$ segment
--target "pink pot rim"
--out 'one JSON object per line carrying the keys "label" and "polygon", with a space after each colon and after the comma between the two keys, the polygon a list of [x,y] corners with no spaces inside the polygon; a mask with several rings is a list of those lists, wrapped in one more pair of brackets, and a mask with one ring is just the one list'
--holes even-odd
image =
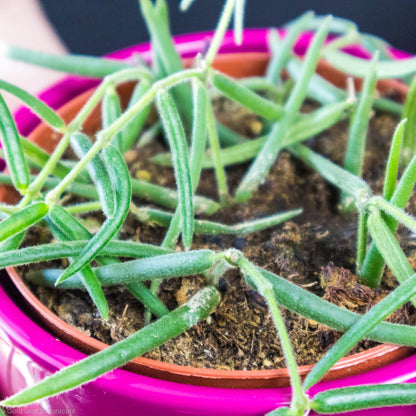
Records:
{"label": "pink pot rim", "polygon": [[[268,389],[224,389],[181,384],[151,378],[130,373],[121,369],[117,369],[95,381],[98,388],[116,393],[121,397],[135,397],[139,388],[141,397],[149,403],[157,403],[164,399],[184,410],[199,408],[216,413],[220,408],[222,413],[228,408],[234,412],[239,411],[241,415],[250,414],[260,414],[290,402],[290,388]],[[19,346],[35,361],[51,371],[56,371],[87,356],[56,339],[30,319],[16,304],[4,288],[0,286],[0,331],[5,333],[12,343]],[[412,356],[384,367],[362,374],[341,379],[320,383],[311,389],[311,393],[339,387],[373,383],[387,383],[416,381],[416,354]],[[59,107],[65,102],[95,85],[96,81],[71,76],[64,79],[42,93],[40,97],[54,108]],[[237,48],[233,42],[231,33],[227,34],[221,52],[267,52],[267,29],[250,29],[245,31],[245,40],[242,46]],[[185,35],[176,38],[179,51],[186,57],[192,55],[203,48],[211,32]],[[35,126],[37,122],[36,118],[24,108],[16,112],[16,120],[22,134],[28,134]],[[123,59],[136,52],[142,52],[145,58],[149,56],[149,44],[143,44],[124,49],[109,55],[113,58]],[[297,50],[301,53],[311,38],[306,34],[297,45]],[[353,48],[352,53],[365,56],[365,51]],[[409,56],[399,51],[393,51],[398,58]],[[114,383],[115,378],[118,382]]]}

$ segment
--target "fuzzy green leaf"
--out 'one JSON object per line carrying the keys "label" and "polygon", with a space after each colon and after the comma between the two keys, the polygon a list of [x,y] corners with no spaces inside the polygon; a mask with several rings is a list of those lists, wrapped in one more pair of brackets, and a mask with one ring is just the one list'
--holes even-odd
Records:
{"label": "fuzzy green leaf", "polygon": [[108,75],[127,68],[132,68],[131,64],[121,61],[105,58],[101,58],[82,55],[62,55],[60,56],[10,45],[0,44],[2,55],[12,59],[63,72],[84,76],[98,78],[102,78]]}
{"label": "fuzzy green leaf", "polygon": [[383,190],[383,198],[388,201],[393,196],[396,186],[397,179],[399,166],[400,154],[403,139],[403,135],[407,119],[403,119],[397,126],[393,135],[393,136],[387,163],[386,170],[384,185]]}
{"label": "fuzzy green leaf", "polygon": [[172,99],[168,93],[162,91],[157,94],[157,105],[166,134],[172,154],[173,164],[178,191],[179,205],[181,211],[182,233],[183,241],[186,249],[190,249],[194,228],[193,222],[194,214],[193,208],[192,185],[186,141],[184,130],[176,107]]}
{"label": "fuzzy green leaf", "polygon": [[19,134],[12,116],[2,96],[0,94],[0,141],[5,153],[6,163],[8,167],[14,187],[22,194],[24,194],[29,184],[29,171],[21,143]]}
{"label": "fuzzy green leaf", "polygon": [[0,221],[0,242],[19,233],[24,230],[33,225],[43,218],[48,212],[49,208],[47,204],[43,202],[37,202],[33,204],[28,206],[13,214],[6,219]]}
{"label": "fuzzy green leaf", "polygon": [[[371,61],[350,55],[344,52],[336,51],[327,51],[324,55],[328,62],[336,68],[353,76],[361,77],[365,77],[371,66]],[[399,78],[416,73],[416,58],[408,58],[396,61],[381,61],[376,65],[377,79],[394,78]]]}

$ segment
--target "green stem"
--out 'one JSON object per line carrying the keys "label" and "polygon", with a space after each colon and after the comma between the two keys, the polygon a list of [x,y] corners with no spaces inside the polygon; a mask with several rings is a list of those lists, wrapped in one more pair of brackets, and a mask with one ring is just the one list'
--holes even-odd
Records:
{"label": "green stem", "polygon": [[212,106],[210,102],[207,102],[207,114],[206,118],[208,135],[213,160],[219,195],[221,205],[224,206],[228,205],[230,198],[225,170],[220,157],[220,146],[218,138]]}
{"label": "green stem", "polygon": [[42,169],[37,176],[34,182],[29,186],[28,191],[26,195],[22,200],[21,204],[24,205],[28,203],[34,197],[39,193],[49,175],[52,173],[68,146],[70,141],[70,134],[68,130],[60,140],[58,144]]}
{"label": "green stem", "polygon": [[236,0],[227,0],[222,13],[213,37],[205,59],[208,67],[210,67],[214,60],[221,45],[224,36],[231,19],[235,6]]}
{"label": "green stem", "polygon": [[227,256],[232,265],[233,262],[242,270],[246,277],[252,281],[260,294],[265,298],[269,306],[271,314],[276,326],[280,339],[288,370],[290,375],[291,385],[293,391],[292,408],[297,411],[299,415],[307,408],[308,404],[307,398],[304,394],[300,377],[297,366],[296,360],[287,330],[276,299],[274,294],[273,287],[262,275],[254,265],[250,262],[241,254],[236,251],[232,251]]}
{"label": "green stem", "polygon": [[129,81],[146,80],[151,82],[153,78],[150,72],[141,68],[130,68],[105,77],[103,81],[84,105],[73,120],[70,122],[69,129],[73,132],[79,130],[87,117],[98,104],[103,97],[108,87],[117,85],[117,84]]}

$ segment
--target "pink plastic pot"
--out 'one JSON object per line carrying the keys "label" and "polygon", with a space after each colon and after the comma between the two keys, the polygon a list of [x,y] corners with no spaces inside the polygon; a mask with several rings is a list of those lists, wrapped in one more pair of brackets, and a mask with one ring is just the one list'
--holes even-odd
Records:
{"label": "pink plastic pot", "polygon": [[[71,414],[82,416],[131,414],[156,415],[261,415],[279,406],[287,405],[290,401],[290,388],[248,389],[226,389],[188,385],[154,379],[118,369],[78,389],[21,409],[13,409],[12,414]],[[52,373],[83,358],[83,354],[55,338],[31,317],[20,296],[7,278],[2,276],[0,290],[0,390],[6,397],[34,383]],[[311,394],[332,388],[364,384],[416,381],[416,354],[384,367],[361,374],[319,384],[312,390]],[[70,76],[43,93],[40,97],[56,109],[82,92],[95,85],[95,81]],[[230,33],[226,38],[221,52],[267,52],[266,30],[247,30],[244,45],[236,49]],[[177,38],[178,47],[183,56],[193,56],[205,47],[205,39],[211,34],[203,33],[196,35],[187,35]],[[34,128],[38,121],[33,115],[25,110],[20,110],[16,115],[20,131],[26,135]],[[415,415],[416,406],[393,409],[378,409],[352,413],[350,415],[390,415],[393,411],[398,415]],[[148,45],[141,45],[115,53],[113,57],[123,59],[139,51],[149,58]],[[309,42],[309,35],[304,35],[297,46],[297,52],[302,53]],[[352,49],[352,53],[362,55],[366,53],[359,49]]]}

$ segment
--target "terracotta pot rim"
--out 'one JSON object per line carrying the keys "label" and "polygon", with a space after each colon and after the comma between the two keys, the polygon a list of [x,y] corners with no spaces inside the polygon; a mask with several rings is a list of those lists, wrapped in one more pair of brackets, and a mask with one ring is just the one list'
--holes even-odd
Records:
{"label": "terracotta pot rim", "polygon": [[[166,380],[198,385],[229,388],[264,388],[285,387],[290,385],[287,368],[268,370],[226,370],[197,368],[161,362],[156,360],[139,357],[126,365],[125,369],[144,375]],[[90,353],[107,347],[107,345],[87,335],[63,321],[40,302],[12,267],[7,267],[11,279],[19,291],[30,305],[48,326],[50,332],[54,334],[58,333],[65,342],[73,345],[75,339],[80,340],[75,342],[79,350]],[[408,356],[414,352],[414,348],[383,344],[365,351],[342,358],[330,371],[324,380],[332,380],[355,374],[359,374],[374,368],[392,363]],[[253,60],[261,63],[267,59],[268,54],[261,52],[244,52],[220,55],[217,64],[222,69],[223,64],[227,69],[230,61]],[[394,80],[381,80],[378,85],[381,91],[396,92],[402,97],[406,94],[408,87]],[[93,91],[89,90],[71,100],[60,109],[58,113],[65,113],[71,107],[77,107],[86,100]],[[332,68],[325,62],[320,62],[321,71],[341,74]],[[310,371],[313,365],[299,366],[299,372],[303,377]],[[40,125],[28,137],[32,139],[45,129],[44,125]]]}

